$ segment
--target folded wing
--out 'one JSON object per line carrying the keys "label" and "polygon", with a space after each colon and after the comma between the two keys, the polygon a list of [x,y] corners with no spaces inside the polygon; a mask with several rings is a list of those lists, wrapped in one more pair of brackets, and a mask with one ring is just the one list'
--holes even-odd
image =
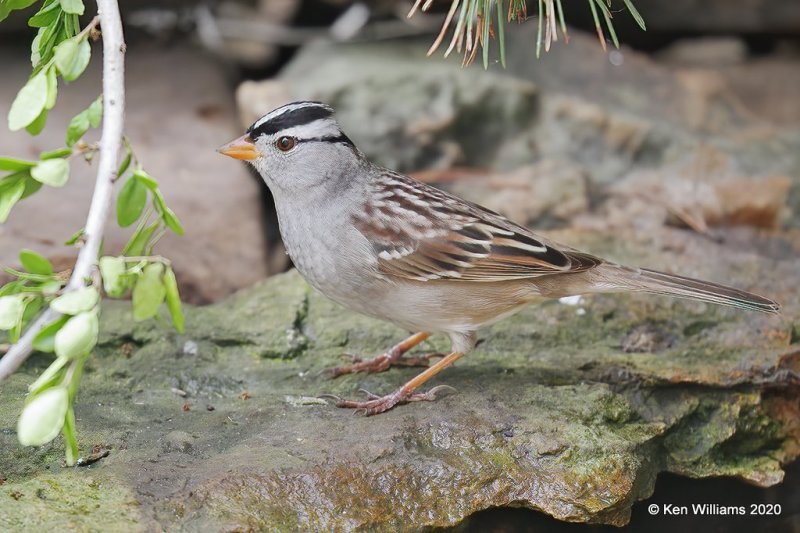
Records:
{"label": "folded wing", "polygon": [[355,225],[373,245],[381,273],[421,281],[443,279],[482,282],[506,281],[561,273],[585,271],[603,262],[591,255],[554,245],[496,213],[475,204],[468,203],[449,194],[393,172],[385,171],[374,185],[375,189],[361,212],[353,215]]}

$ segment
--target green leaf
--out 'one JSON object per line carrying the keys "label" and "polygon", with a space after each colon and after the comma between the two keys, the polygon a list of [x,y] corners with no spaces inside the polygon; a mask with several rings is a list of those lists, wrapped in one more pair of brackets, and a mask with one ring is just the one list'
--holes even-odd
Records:
{"label": "green leaf", "polygon": [[40,10],[32,17],[28,21],[28,25],[31,27],[43,27],[50,26],[57,19],[60,14],[59,5],[57,1],[49,3],[45,2]]}
{"label": "green leaf", "polygon": [[24,180],[24,188],[23,193],[20,198],[20,200],[28,197],[35,193],[42,187],[42,183],[32,178],[29,173],[28,173]]}
{"label": "green leaf", "polygon": [[[149,189],[155,192],[158,188],[158,182],[142,169],[139,169],[134,172],[133,177],[138,180]],[[161,199],[157,201],[160,201],[163,205],[163,197],[160,193],[156,195]]]}
{"label": "green leaf", "polygon": [[75,37],[64,41],[56,47],[55,60],[55,64],[62,77],[67,81],[72,81],[78,78],[86,68],[92,55],[92,48],[87,40]]}
{"label": "green leaf", "polygon": [[161,263],[151,263],[145,267],[142,274],[136,282],[132,293],[133,313],[134,320],[139,321],[148,319],[156,315],[165,298],[165,287],[162,278],[164,267]]}
{"label": "green leaf", "polygon": [[79,42],[74,62],[70,70],[66,71],[59,69],[63,77],[67,81],[73,81],[81,75],[89,64],[91,57],[91,46],[87,40],[83,40]]}
{"label": "green leaf", "polygon": [[36,68],[41,62],[40,50],[42,37],[45,32],[45,28],[39,28],[39,29],[31,44],[31,56],[30,60],[33,68]]}
{"label": "green leaf", "polygon": [[40,446],[51,441],[60,433],[63,426],[69,402],[67,387],[59,386],[47,390],[36,396],[24,407],[17,424],[17,436],[20,443],[24,446]]}
{"label": "green leaf", "polygon": [[[19,183],[23,183],[23,194],[19,199],[24,198],[27,187],[27,180],[35,181],[30,176],[30,171],[28,168],[8,174],[0,179],[0,198],[2,198],[4,191],[17,187]],[[0,204],[2,204],[2,200],[0,199]]]}
{"label": "green leaf", "polygon": [[8,126],[11,131],[17,131],[27,126],[36,120],[45,108],[48,94],[47,78],[45,72],[40,72],[34,76],[21,88],[11,106],[8,117]]}
{"label": "green leaf", "polygon": [[176,235],[184,235],[185,231],[175,213],[168,207],[160,190],[154,190],[154,201],[157,209],[160,214],[163,221]]}
{"label": "green leaf", "polygon": [[72,38],[61,42],[56,48],[54,58],[55,65],[60,73],[64,75],[65,72],[69,72],[74,68],[77,61],[79,44],[78,39]]}
{"label": "green leaf", "polygon": [[181,303],[177,281],[174,272],[171,267],[167,267],[163,279],[165,291],[165,299],[173,324],[178,332],[184,334],[184,326],[185,322],[183,313]]}
{"label": "green leaf", "polygon": [[74,36],[79,34],[81,30],[80,25],[80,16],[73,14],[65,17],[65,21],[67,29],[67,36]]}
{"label": "green leaf", "polygon": [[18,295],[4,296],[0,298],[0,330],[10,330],[15,327],[16,327],[20,320],[24,311],[24,296],[20,294]]}
{"label": "green leaf", "polygon": [[57,280],[53,280],[48,282],[43,282],[39,287],[41,294],[45,296],[51,296],[55,295],[62,289],[63,283]]}
{"label": "green leaf", "polygon": [[70,122],[67,131],[66,141],[68,146],[72,146],[83,137],[90,127],[96,128],[100,125],[102,117],[102,95],[92,102],[88,108],[74,116]]}
{"label": "green leaf", "polygon": [[80,15],[84,15],[84,6],[82,0],[59,0],[61,7],[65,13]]}
{"label": "green leaf", "polygon": [[49,324],[40,330],[34,338],[33,343],[33,347],[37,350],[44,352],[53,352],[55,349],[55,335],[70,318],[69,316],[62,316],[57,320]]}
{"label": "green leaf", "polygon": [[160,226],[160,222],[155,222],[148,227],[137,230],[133,235],[123,250],[123,255],[130,256],[135,256],[142,255],[149,241],[153,234]]}
{"label": "green leaf", "polygon": [[16,280],[5,284],[5,285],[0,286],[0,297],[17,294],[25,289],[25,285],[24,281],[20,280]]}
{"label": "green leaf", "polygon": [[93,349],[96,344],[98,336],[98,324],[97,313],[90,311],[78,314],[69,319],[59,331],[55,335],[54,349],[57,356],[69,358],[78,358],[86,355]]}
{"label": "green leaf", "polygon": [[[41,37],[39,41],[39,46],[40,66],[50,62],[53,56],[53,51],[58,42],[65,40],[61,30],[63,26],[56,21],[55,23],[47,25],[40,29],[41,33]],[[58,10],[56,14],[56,18],[62,13]]]}
{"label": "green leaf", "polygon": [[93,286],[88,286],[64,294],[53,300],[50,304],[51,308],[63,314],[70,315],[76,315],[93,309],[98,303],[100,296],[97,290]]}
{"label": "green leaf", "polygon": [[45,303],[43,298],[41,295],[34,293],[33,297],[27,298],[27,305],[21,322],[26,323],[38,315],[39,311],[41,310]]}
{"label": "green leaf", "polygon": [[85,229],[81,227],[81,229],[72,234],[64,243],[65,245],[70,246],[74,245],[82,238],[85,233]]}
{"label": "green leaf", "polygon": [[47,119],[48,115],[48,110],[45,108],[35,120],[26,127],[26,131],[35,136],[39,134],[43,129],[46,124]]}
{"label": "green leaf", "polygon": [[34,167],[38,162],[19,159],[8,157],[0,157],[0,171],[16,171],[28,169]]}
{"label": "green leaf", "polygon": [[139,219],[144,209],[147,199],[147,188],[141,184],[141,182],[132,177],[127,179],[117,198],[116,208],[118,224],[123,228],[129,226]]}
{"label": "green leaf", "polygon": [[22,334],[22,331],[26,324],[32,320],[39,312],[44,304],[44,299],[38,294],[29,294],[22,300],[23,309],[22,310],[22,314],[17,322],[16,326],[8,332],[8,337],[11,342],[17,342]]}
{"label": "green leaf", "polygon": [[92,102],[87,110],[88,116],[89,121],[92,128],[96,128],[100,126],[103,114],[103,104],[102,95]]}
{"label": "green leaf", "polygon": [[129,167],[131,162],[132,156],[132,152],[130,148],[131,147],[127,147],[126,155],[119,167],[117,171],[117,177],[122,177]]}
{"label": "green leaf", "polygon": [[0,21],[4,20],[12,11],[26,8],[39,0],[2,0],[0,3]]}
{"label": "green leaf", "polygon": [[33,274],[48,275],[53,275],[53,267],[49,260],[34,251],[27,249],[23,249],[18,256],[21,264],[25,270]]}
{"label": "green leaf", "polygon": [[64,158],[72,154],[72,149],[66,147],[48,151],[40,153],[40,159],[43,160],[59,158]]}
{"label": "green leaf", "polygon": [[46,99],[45,108],[46,110],[52,109],[56,102],[57,98],[58,88],[57,73],[55,67],[49,67],[46,71],[48,86],[47,101]]}
{"label": "green leaf", "polygon": [[103,282],[105,292],[112,298],[118,298],[123,296],[128,287],[126,275],[126,264],[123,257],[104,256],[99,259],[99,267]]}
{"label": "green leaf", "polygon": [[[6,179],[0,181],[0,223],[5,222],[9,215],[12,208],[21,197],[26,189],[25,181],[21,179],[17,180],[10,180]],[[9,181],[6,185],[2,182],[7,180]]]}
{"label": "green leaf", "polygon": [[62,431],[65,443],[65,461],[67,465],[71,467],[74,466],[78,458],[79,451],[76,433],[76,422],[73,408],[69,405],[65,418],[64,427],[63,425]]}
{"label": "green leaf", "polygon": [[[28,388],[29,389],[29,393],[34,395],[51,386],[55,385],[56,379],[60,377],[61,370],[69,360],[65,358],[56,358]],[[34,348],[38,350],[36,346],[36,342],[34,339]],[[50,348],[49,352],[53,352]]]}
{"label": "green leaf", "polygon": [[175,234],[180,235],[184,235],[185,231],[182,225],[177,217],[173,211],[169,208],[165,208],[164,212],[162,213],[162,217],[165,223]]}
{"label": "green leaf", "polygon": [[66,143],[68,146],[72,146],[85,135],[90,126],[90,121],[88,111],[84,110],[73,117],[70,122],[67,129]]}
{"label": "green leaf", "polygon": [[51,159],[39,162],[31,171],[31,176],[42,183],[55,187],[61,187],[68,181],[69,175],[69,162],[65,159]]}

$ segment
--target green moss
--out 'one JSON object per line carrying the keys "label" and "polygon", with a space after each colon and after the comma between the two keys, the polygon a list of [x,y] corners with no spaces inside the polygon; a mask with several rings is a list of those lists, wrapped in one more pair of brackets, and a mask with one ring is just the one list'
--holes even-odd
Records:
{"label": "green moss", "polygon": [[96,476],[74,468],[51,472],[42,472],[24,481],[19,481],[9,478],[0,488],[0,527],[5,531],[39,531],[54,530],[123,532],[132,531],[145,531],[139,505],[129,488],[101,475]]}

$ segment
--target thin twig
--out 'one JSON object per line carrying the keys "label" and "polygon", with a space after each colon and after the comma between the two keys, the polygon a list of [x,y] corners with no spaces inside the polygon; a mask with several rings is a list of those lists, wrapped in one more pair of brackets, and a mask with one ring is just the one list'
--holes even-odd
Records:
{"label": "thin twig", "polygon": [[102,18],[98,15],[91,20],[87,26],[82,29],[82,31],[77,34],[77,37],[81,37],[95,30],[100,23]]}
{"label": "thin twig", "polygon": [[[91,277],[97,258],[102,240],[104,227],[113,195],[113,185],[122,137],[124,114],[124,59],[125,45],[117,0],[97,0],[102,33],[103,49],[103,129],[100,144],[100,155],[95,187],[85,227],[85,244],[81,249],[65,292],[70,292],[85,286],[87,278]],[[0,383],[8,378],[30,355],[34,338],[43,327],[59,317],[58,313],[49,308],[31,325],[19,341],[11,347],[7,354],[0,359]]]}

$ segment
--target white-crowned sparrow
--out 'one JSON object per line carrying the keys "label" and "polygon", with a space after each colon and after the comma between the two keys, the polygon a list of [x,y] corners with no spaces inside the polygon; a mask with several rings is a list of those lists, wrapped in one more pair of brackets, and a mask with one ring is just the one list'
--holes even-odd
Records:
{"label": "white-crowned sparrow", "polygon": [[273,193],[284,244],[298,271],[321,293],[352,310],[392,322],[417,333],[378,357],[334,370],[334,374],[383,371],[394,364],[427,364],[427,358],[402,359],[403,354],[435,332],[447,333],[452,341],[451,352],[396,391],[381,397],[373,395],[366,401],[337,400],[337,406],[360,409],[368,416],[386,411],[400,403],[434,399],[435,389],[426,393],[415,392],[419,386],[471,350],[476,343],[476,331],[542,299],[597,292],[639,291],[694,299],[746,309],[776,313],[780,309],[775,301],[730,287],[646,269],[625,267],[546,239],[490,210],[369,162],[341,130],[330,107],[318,102],[295,102],[276,109],[254,123],[245,135],[218,149],[225,155],[248,161],[258,171]]}

